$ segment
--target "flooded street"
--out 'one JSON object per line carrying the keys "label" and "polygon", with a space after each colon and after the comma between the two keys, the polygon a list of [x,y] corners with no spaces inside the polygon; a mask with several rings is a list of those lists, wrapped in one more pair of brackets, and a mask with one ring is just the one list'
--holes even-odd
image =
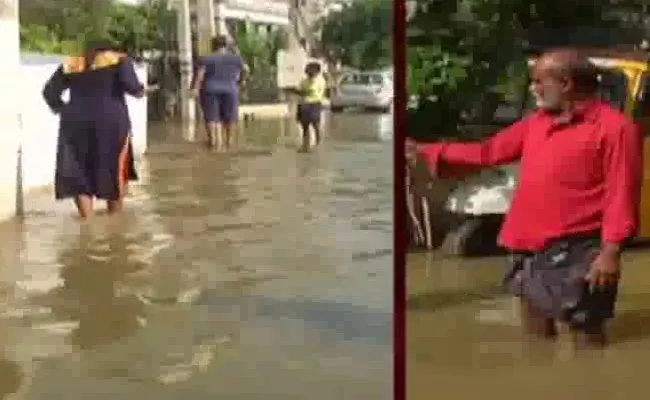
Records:
{"label": "flooded street", "polygon": [[648,356],[646,351],[650,346],[650,251],[646,248],[632,250],[624,256],[623,277],[616,318],[611,323],[611,346],[603,352],[575,354],[566,336],[555,343],[530,344],[522,340],[517,304],[500,286],[507,259],[500,257],[467,259],[447,258],[435,253],[409,254],[408,259],[407,363],[409,400],[426,400],[434,396],[462,400],[484,399],[494,397],[503,400],[534,399],[613,400],[645,397],[647,390],[645,382]]}
{"label": "flooded street", "polygon": [[293,121],[257,120],[242,123],[239,150],[234,154],[214,154],[202,148],[203,131],[195,144],[182,139],[178,128],[152,129],[148,154],[138,165],[141,180],[130,187],[126,216],[113,219],[100,215],[87,226],[79,226],[71,203],[54,203],[50,190],[29,196],[24,223],[4,223],[0,288],[3,304],[0,316],[0,394],[18,389],[9,399],[178,399],[206,399],[214,395],[240,399],[388,399],[392,397],[392,117],[346,114],[333,116],[322,146],[311,154],[298,154],[298,134]]}

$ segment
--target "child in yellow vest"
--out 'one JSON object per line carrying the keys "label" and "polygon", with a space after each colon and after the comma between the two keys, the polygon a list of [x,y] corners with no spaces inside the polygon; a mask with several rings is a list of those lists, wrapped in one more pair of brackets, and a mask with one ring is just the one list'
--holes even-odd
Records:
{"label": "child in yellow vest", "polygon": [[303,141],[302,150],[305,151],[309,150],[310,144],[310,126],[313,127],[316,138],[317,146],[321,140],[321,116],[323,107],[326,102],[326,89],[327,85],[325,80],[321,73],[321,65],[317,62],[310,62],[305,68],[306,77],[300,82],[298,91],[301,96],[301,100],[298,106],[297,119],[301,126],[303,135]]}

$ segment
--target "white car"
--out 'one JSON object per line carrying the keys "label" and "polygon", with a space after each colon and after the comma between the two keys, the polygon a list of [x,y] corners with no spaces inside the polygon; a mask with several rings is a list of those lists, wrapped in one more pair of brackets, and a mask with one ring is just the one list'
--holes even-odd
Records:
{"label": "white car", "polygon": [[385,70],[382,71],[350,72],[343,75],[330,99],[330,105],[332,112],[338,112],[342,111],[346,108],[359,108],[375,110],[380,110],[383,112],[392,112],[394,94],[393,87],[393,76],[392,71]]}

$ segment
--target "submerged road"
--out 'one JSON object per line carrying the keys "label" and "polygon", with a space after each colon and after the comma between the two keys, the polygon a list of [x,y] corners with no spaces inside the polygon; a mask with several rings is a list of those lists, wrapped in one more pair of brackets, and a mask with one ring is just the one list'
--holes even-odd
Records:
{"label": "submerged road", "polygon": [[647,395],[646,375],[650,334],[650,252],[646,249],[633,249],[623,257],[624,270],[616,317],[611,323],[611,345],[603,352],[598,351],[575,353],[570,342],[564,337],[557,342],[540,343],[524,341],[517,305],[513,298],[505,293],[500,283],[507,264],[505,257],[472,258],[461,259],[434,253],[415,253],[408,256],[407,366],[409,400],[425,400],[437,397],[458,400],[480,400],[492,398],[503,400],[540,400],[559,399],[586,400],[611,400],[641,398]]}
{"label": "submerged road", "polygon": [[239,149],[232,154],[213,154],[199,144],[182,139],[178,128],[152,129],[149,154],[137,165],[142,179],[130,187],[126,214],[121,219],[99,215],[85,226],[76,221],[71,203],[54,203],[50,191],[28,197],[25,221],[3,223],[0,280],[0,395],[16,391],[9,399],[195,399],[221,398],[279,400],[392,399],[392,149],[391,116],[341,114],[332,118],[322,147],[309,154],[298,153],[298,133],[292,121],[256,120],[241,124]]}

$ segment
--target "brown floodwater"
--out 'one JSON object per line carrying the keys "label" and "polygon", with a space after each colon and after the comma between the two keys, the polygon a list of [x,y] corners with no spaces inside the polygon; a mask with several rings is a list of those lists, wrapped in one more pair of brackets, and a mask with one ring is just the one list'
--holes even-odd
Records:
{"label": "brown floodwater", "polygon": [[0,396],[15,391],[8,399],[191,399],[207,399],[214,395],[237,399],[390,399],[392,395],[392,147],[389,116],[343,115],[332,117],[323,145],[311,154],[298,154],[298,134],[294,122],[282,120],[254,120],[241,124],[238,149],[231,154],[214,154],[202,148],[200,131],[196,142],[188,141],[182,129],[175,126],[151,127],[149,152],[138,165],[141,180],[130,187],[126,214],[119,219],[101,215],[80,226],[69,202],[54,203],[49,189],[27,197],[25,219],[3,223],[0,280]]}
{"label": "brown floodwater", "polygon": [[437,253],[416,253],[408,255],[407,368],[409,400],[423,400],[437,397],[461,400],[496,398],[503,400],[536,399],[608,400],[642,398],[647,395],[646,376],[650,345],[650,250],[633,249],[624,256],[624,274],[616,317],[611,324],[611,345],[604,351],[575,353],[566,336],[554,343],[530,343],[522,339],[517,303],[503,291],[500,285],[507,259],[500,257],[465,259],[445,257]]}

